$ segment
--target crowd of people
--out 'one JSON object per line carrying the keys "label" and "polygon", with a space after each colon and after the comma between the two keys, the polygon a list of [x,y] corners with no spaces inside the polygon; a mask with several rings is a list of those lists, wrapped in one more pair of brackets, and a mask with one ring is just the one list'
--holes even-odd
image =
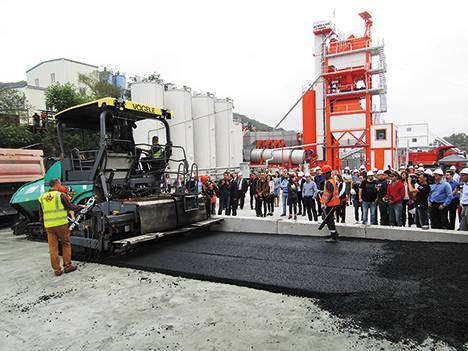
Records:
{"label": "crowd of people", "polygon": [[[368,225],[399,226],[414,226],[424,229],[454,229],[468,230],[468,167],[458,172],[454,166],[444,170],[439,168],[432,170],[421,166],[402,167],[398,170],[367,170],[364,166],[351,170],[348,166],[342,171],[332,171],[332,177],[337,186],[339,199],[335,207],[334,215],[337,222],[345,223],[347,208],[352,207],[354,222]],[[247,180],[241,173],[224,172],[222,179],[217,182],[212,180],[209,176],[202,176],[199,190],[211,199],[210,204],[211,213],[216,214],[216,204],[218,204],[217,213],[236,216],[239,208],[243,210],[248,193],[250,200],[250,209],[255,211],[257,217],[272,216],[280,211],[280,216],[295,220],[300,216],[307,216],[308,220],[317,222],[323,211],[320,200],[324,191],[325,177],[320,167],[317,167],[306,173],[299,170],[285,170],[273,172],[263,169],[251,173]]]}

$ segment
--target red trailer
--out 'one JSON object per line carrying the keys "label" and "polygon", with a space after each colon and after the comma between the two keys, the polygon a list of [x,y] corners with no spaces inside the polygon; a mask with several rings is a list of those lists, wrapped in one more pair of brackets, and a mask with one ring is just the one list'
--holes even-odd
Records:
{"label": "red trailer", "polygon": [[17,212],[9,205],[10,197],[18,188],[24,184],[38,179],[43,177],[45,172],[43,164],[43,150],[21,149],[0,149],[0,224],[4,224],[12,221],[16,216]]}

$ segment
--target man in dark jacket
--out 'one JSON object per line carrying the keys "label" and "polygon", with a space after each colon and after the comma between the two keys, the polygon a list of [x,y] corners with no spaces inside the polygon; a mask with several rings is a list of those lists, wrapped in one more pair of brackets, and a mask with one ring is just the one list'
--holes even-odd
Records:
{"label": "man in dark jacket", "polygon": [[223,210],[225,210],[225,215],[230,215],[230,188],[231,178],[230,173],[226,171],[223,175],[223,179],[219,182],[218,189],[219,204],[218,215],[222,214]]}
{"label": "man in dark jacket", "polygon": [[231,181],[229,188],[230,203],[231,209],[231,214],[234,216],[238,215],[237,214],[237,209],[239,205],[240,195],[241,197],[241,192],[240,188],[241,180],[238,175],[238,177],[237,178]]}
{"label": "man in dark jacket", "polygon": [[241,210],[242,210],[244,206],[245,196],[249,186],[247,179],[244,179],[243,176],[242,172],[239,172],[238,174],[237,181],[237,185],[239,192],[239,206]]}
{"label": "man in dark jacket", "polygon": [[385,172],[380,169],[377,173],[377,186],[376,184],[377,192],[377,204],[379,212],[380,220],[380,225],[389,226],[388,203],[385,198],[386,197],[388,185],[387,174],[386,172],[391,173],[388,171]]}

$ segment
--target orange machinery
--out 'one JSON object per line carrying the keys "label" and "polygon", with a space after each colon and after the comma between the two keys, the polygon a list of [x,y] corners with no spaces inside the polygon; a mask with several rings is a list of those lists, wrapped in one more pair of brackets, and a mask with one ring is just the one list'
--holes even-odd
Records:
{"label": "orange machinery", "polygon": [[[386,93],[385,78],[385,58],[382,45],[373,45],[370,31],[372,25],[371,16],[367,11],[359,14],[365,20],[365,32],[363,36],[357,38],[352,35],[345,39],[341,38],[331,22],[321,22],[314,24],[315,46],[315,70],[321,75],[312,90],[307,91],[302,99],[303,113],[303,144],[323,143],[324,147],[310,147],[316,150],[320,160],[330,164],[336,169],[341,169],[341,157],[356,148],[363,149],[367,168],[376,167],[382,169],[390,165],[394,167],[395,157],[396,133],[393,124],[380,123],[378,115],[386,110],[386,102],[384,98]],[[378,111],[373,109],[373,98],[376,94],[381,97]],[[374,68],[372,60],[373,56],[379,56],[379,65]],[[373,82],[374,75],[379,75],[378,86]]]}

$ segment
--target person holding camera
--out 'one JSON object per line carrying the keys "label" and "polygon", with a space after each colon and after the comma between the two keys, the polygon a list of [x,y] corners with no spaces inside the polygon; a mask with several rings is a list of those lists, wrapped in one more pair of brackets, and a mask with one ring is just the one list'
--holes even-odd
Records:
{"label": "person holding camera", "polygon": [[412,178],[408,178],[408,188],[410,192],[414,195],[415,199],[415,210],[416,208],[415,218],[416,226],[425,230],[429,230],[428,207],[428,199],[430,192],[430,187],[428,183],[428,178],[427,174],[420,173],[417,183]]}

